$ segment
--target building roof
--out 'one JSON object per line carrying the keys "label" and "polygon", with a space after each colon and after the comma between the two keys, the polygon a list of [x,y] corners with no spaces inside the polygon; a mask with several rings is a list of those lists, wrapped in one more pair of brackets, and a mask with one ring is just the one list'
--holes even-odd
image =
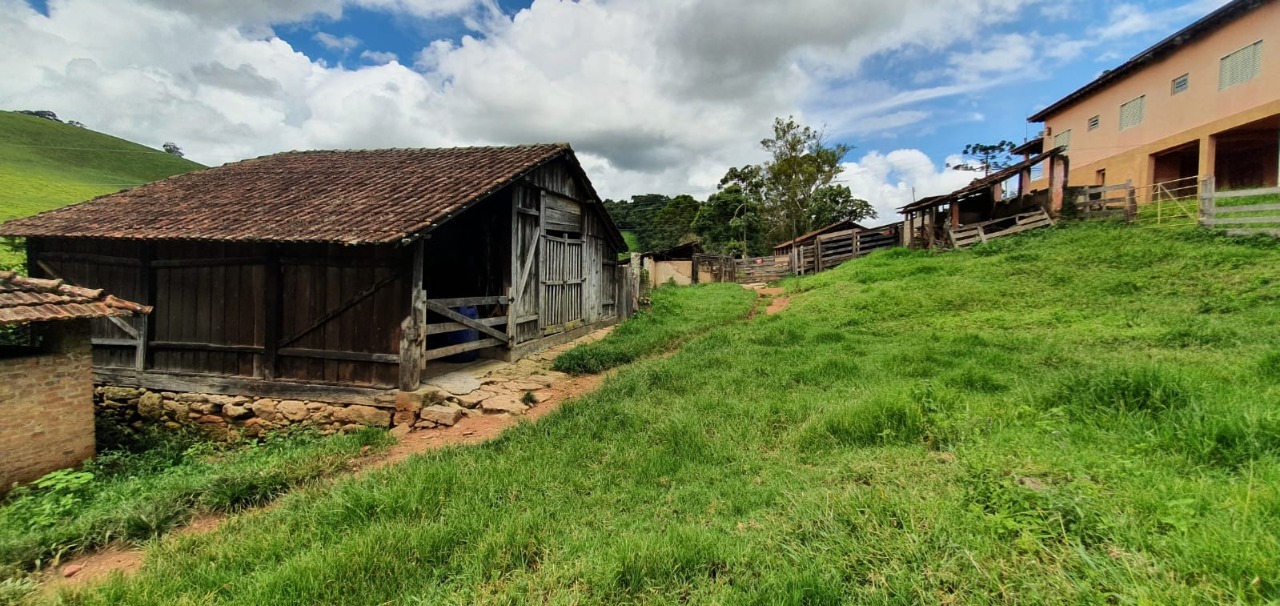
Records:
{"label": "building roof", "polygon": [[101,289],[91,289],[66,284],[61,280],[49,280],[24,277],[10,271],[0,271],[0,324],[55,320],[122,316],[150,313],[152,308],[104,294]]}
{"label": "building roof", "polygon": [[1041,135],[1027,141],[1016,147],[1010,152],[1014,155],[1019,155],[1028,156],[1043,153],[1044,147],[1044,139]]}
{"label": "building roof", "polygon": [[1177,51],[1185,45],[1213,32],[1243,16],[1271,0],[1233,0],[1223,6],[1136,55],[1116,68],[1105,72],[1099,77],[1028,118],[1028,122],[1039,123],[1084,100],[1103,89],[1152,63],[1156,62]]}
{"label": "building roof", "polygon": [[691,259],[693,255],[701,254],[705,251],[697,240],[691,240],[691,241],[679,244],[663,250],[653,251],[644,254],[644,256],[653,258],[657,260],[678,260]]}
{"label": "building roof", "polygon": [[276,242],[391,243],[429,230],[550,160],[564,157],[580,170],[572,150],[566,143],[502,147],[286,152],[179,175],[146,185],[3,224],[0,235],[24,237],[72,237]]}
{"label": "building roof", "polygon": [[1056,147],[1044,153],[1039,154],[981,179],[976,179],[966,186],[947,194],[927,197],[918,201],[899,208],[899,213],[905,214],[922,209],[940,206],[969,197],[973,194],[1007,180],[1019,174],[1023,171],[1053,156],[1060,154],[1065,151],[1065,147]]}
{"label": "building roof", "polygon": [[827,233],[852,229],[856,229],[860,230],[865,229],[863,226],[851,220],[845,219],[809,232],[788,241],[777,244],[774,248],[775,251],[785,247],[805,242],[818,236]]}

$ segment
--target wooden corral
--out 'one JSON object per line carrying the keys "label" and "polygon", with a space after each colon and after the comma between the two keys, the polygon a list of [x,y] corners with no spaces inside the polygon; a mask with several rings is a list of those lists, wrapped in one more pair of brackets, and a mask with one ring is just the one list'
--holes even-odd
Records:
{"label": "wooden corral", "polygon": [[149,316],[116,322],[97,321],[93,328],[95,374],[100,382],[176,391],[243,394],[368,403],[387,388],[414,389],[430,361],[481,348],[487,356],[513,358],[615,321],[627,313],[630,281],[620,278],[616,258],[626,246],[567,144],[495,148],[285,153],[191,173],[3,225],[0,234],[27,238],[30,274],[93,284],[156,309]]}
{"label": "wooden corral", "polygon": [[866,229],[865,227],[851,220],[842,220],[812,231],[796,238],[776,245],[773,250],[774,255],[788,255],[794,250],[806,246],[811,246],[817,238],[824,235],[842,232],[857,231]]}
{"label": "wooden corral", "polygon": [[799,245],[792,248],[791,262],[796,274],[815,273],[834,268],[845,261],[866,255],[876,250],[900,245],[900,225],[896,223],[872,228],[859,228],[825,233],[817,236],[806,245]]}
{"label": "wooden corral", "polygon": [[[1039,226],[1051,224],[1050,214],[1060,209],[1064,201],[1067,184],[1068,161],[1061,147],[1029,158],[1010,167],[985,177],[949,194],[929,197],[903,207],[899,211],[903,216],[904,245],[926,248],[955,246],[958,240],[952,235],[958,232],[967,243],[970,235],[982,238],[998,237],[1005,227],[1014,229],[1013,233],[1027,229],[1029,225]],[[1041,164],[1049,178],[1048,190],[1033,192],[1027,189],[1032,168]],[[1046,221],[1029,219],[1042,214]],[[1010,183],[1016,179],[1016,190],[1010,189]]]}

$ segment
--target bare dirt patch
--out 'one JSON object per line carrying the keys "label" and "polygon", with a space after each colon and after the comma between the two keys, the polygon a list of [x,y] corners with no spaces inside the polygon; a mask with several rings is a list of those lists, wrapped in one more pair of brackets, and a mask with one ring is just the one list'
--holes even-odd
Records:
{"label": "bare dirt patch", "polygon": [[786,309],[790,304],[790,298],[785,296],[776,298],[770,301],[766,309],[766,315],[774,315]]}

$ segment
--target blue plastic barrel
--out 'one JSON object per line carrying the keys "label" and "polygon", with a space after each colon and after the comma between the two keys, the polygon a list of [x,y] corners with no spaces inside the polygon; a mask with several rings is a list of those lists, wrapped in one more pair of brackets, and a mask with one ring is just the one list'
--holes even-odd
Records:
{"label": "blue plastic barrel", "polygon": [[[471,328],[442,334],[446,346],[475,342],[479,339],[479,331]],[[448,362],[469,362],[477,360],[479,356],[478,349],[454,354],[443,359]],[[460,314],[471,319],[478,319],[478,309],[474,306],[466,306],[454,309]]]}

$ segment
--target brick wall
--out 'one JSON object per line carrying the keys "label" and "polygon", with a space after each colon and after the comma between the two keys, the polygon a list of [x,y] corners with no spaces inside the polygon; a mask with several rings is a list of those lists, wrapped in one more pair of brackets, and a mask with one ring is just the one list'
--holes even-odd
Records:
{"label": "brick wall", "polygon": [[93,456],[95,448],[91,345],[87,320],[53,322],[41,327],[46,337],[42,352],[20,357],[0,357],[0,493],[5,492],[13,483],[33,480],[51,471],[73,466]]}

